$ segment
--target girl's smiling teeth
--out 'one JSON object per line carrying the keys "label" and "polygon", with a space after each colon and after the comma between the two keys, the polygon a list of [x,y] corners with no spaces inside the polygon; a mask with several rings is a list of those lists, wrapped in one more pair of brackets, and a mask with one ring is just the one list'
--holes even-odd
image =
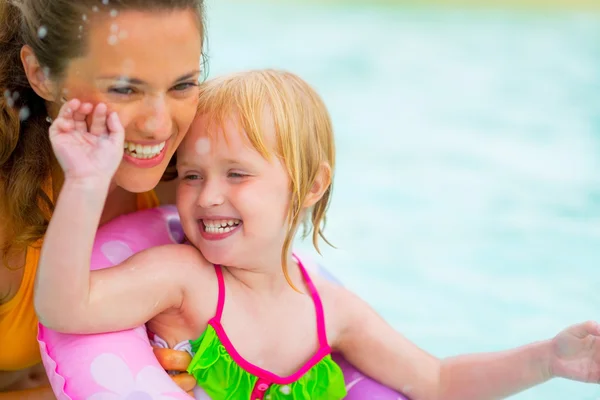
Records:
{"label": "girl's smiling teeth", "polygon": [[127,155],[135,158],[144,159],[148,159],[153,158],[160,154],[163,149],[164,149],[166,142],[162,142],[158,144],[150,145],[145,145],[137,144],[132,142],[124,141],[124,150]]}
{"label": "girl's smiling teeth", "polygon": [[226,233],[230,232],[236,228],[242,221],[238,219],[232,219],[210,220],[204,219],[202,220],[205,232],[214,234],[221,233]]}

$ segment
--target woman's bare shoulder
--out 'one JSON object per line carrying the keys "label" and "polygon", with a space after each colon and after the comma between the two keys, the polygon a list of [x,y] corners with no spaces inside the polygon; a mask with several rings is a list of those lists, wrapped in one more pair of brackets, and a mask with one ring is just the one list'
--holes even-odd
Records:
{"label": "woman's bare shoulder", "polygon": [[[0,301],[0,305],[9,301],[15,296],[20,287],[24,272],[24,266],[26,258],[26,250],[18,251],[10,254],[5,258],[3,253],[0,249]],[[0,224],[0,248],[4,250],[7,238],[4,229],[6,225]]]}

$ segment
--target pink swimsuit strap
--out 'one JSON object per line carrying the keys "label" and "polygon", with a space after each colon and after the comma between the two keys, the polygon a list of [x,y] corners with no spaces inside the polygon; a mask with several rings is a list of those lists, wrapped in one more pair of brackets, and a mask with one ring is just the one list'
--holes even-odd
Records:
{"label": "pink swimsuit strap", "polygon": [[[295,254],[293,256],[300,268],[301,272],[309,290],[315,307],[317,322],[317,330],[319,342],[321,349],[328,348],[328,343],[326,333],[323,307],[321,299],[315,286],[304,266],[299,258]],[[221,322],[225,299],[225,287],[222,269],[220,265],[214,265],[217,277],[219,290],[218,297],[218,301],[216,313],[213,319],[220,324]]]}

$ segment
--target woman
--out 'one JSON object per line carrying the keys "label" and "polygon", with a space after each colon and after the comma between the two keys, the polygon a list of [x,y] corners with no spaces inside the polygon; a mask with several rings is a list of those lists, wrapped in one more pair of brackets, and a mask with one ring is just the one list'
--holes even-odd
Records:
{"label": "woman", "polygon": [[[0,0],[0,157],[0,243],[3,263],[0,267],[0,399],[55,399],[45,377],[36,340],[37,324],[33,306],[33,285],[41,242],[62,181],[61,172],[52,154],[47,131],[52,119],[65,99],[76,97],[93,103],[104,102],[119,115],[126,129],[126,151],[104,209],[101,224],[125,213],[156,206],[161,202],[173,203],[174,190],[159,181],[174,177],[168,166],[196,111],[204,35],[203,0]],[[188,365],[174,365],[168,349],[156,354],[165,369],[180,370]],[[181,387],[189,391],[184,375],[179,375]]]}

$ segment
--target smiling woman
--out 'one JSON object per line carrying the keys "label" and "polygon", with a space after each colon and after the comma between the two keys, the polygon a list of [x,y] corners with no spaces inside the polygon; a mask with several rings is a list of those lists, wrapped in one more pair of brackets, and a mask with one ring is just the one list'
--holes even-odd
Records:
{"label": "smiling woman", "polygon": [[[190,41],[189,32],[197,31],[198,23],[196,16],[186,11],[170,12],[167,19],[161,12],[130,11],[102,15],[90,20],[88,24],[88,56],[74,59],[69,67],[61,89],[69,98],[74,97],[90,103],[105,102],[111,106],[111,111],[117,111],[126,130],[126,145],[136,150],[128,152],[115,178],[116,184],[133,192],[140,192],[153,188],[159,180],[195,113],[202,43],[200,36]],[[151,146],[162,145],[163,149],[150,161],[140,162],[139,153],[151,154]]]}
{"label": "smiling woman", "polygon": [[[41,245],[63,178],[52,152],[48,138],[48,127],[63,102],[75,97],[91,103],[105,102],[109,110],[117,112],[126,130],[126,153],[116,174],[99,223],[103,224],[122,214],[159,205],[159,199],[174,197],[160,181],[174,176],[169,163],[195,115],[204,37],[203,0],[0,0],[0,119],[0,244],[3,262],[0,266],[0,399],[27,398],[53,399],[53,394],[48,388],[34,389],[46,385],[36,337],[37,321],[33,306],[34,283]],[[172,369],[168,355],[160,360],[165,368]]]}

